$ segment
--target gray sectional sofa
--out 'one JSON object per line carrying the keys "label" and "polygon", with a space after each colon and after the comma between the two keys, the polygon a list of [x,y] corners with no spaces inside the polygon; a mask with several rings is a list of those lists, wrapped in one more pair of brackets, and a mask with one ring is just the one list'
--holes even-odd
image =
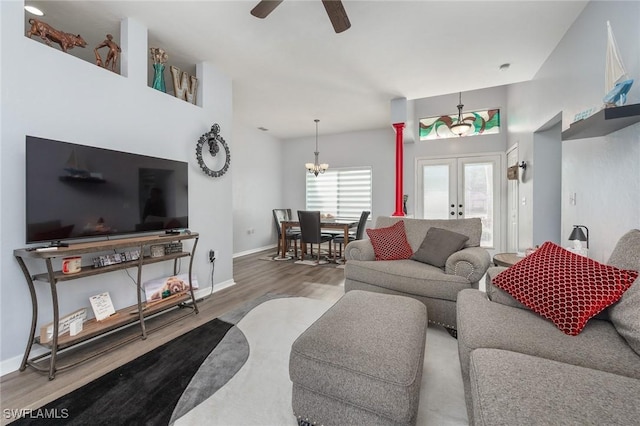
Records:
{"label": "gray sectional sofa", "polygon": [[[623,425],[640,424],[640,279],[636,280],[619,301],[588,322],[580,334],[573,336],[565,335],[550,321],[527,309],[508,294],[492,285],[492,278],[504,268],[490,268],[487,273],[487,294],[471,289],[461,291],[457,300],[458,344],[468,415],[471,424],[482,425],[559,424],[583,425],[594,424]],[[621,237],[607,264],[624,269],[640,270],[640,230],[633,230]]]}
{"label": "gray sectional sofa", "polygon": [[464,248],[448,257],[445,267],[441,268],[413,260],[396,260],[376,261],[372,242],[367,239],[352,241],[345,247],[345,291],[356,290],[364,290],[389,294],[409,296],[423,302],[427,308],[429,322],[444,326],[454,335],[456,328],[456,301],[457,293],[464,289],[478,288],[478,284],[488,268],[491,260],[488,251],[480,247],[482,228],[481,219],[435,220],[391,217],[377,217],[375,228],[386,228],[403,219],[408,242],[415,253],[419,249],[428,231],[432,227],[444,229],[468,236]]}

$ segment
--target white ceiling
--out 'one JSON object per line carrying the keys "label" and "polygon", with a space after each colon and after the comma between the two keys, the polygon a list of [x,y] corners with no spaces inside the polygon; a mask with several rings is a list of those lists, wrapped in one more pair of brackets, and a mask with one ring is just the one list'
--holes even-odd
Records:
{"label": "white ceiling", "polygon": [[[169,55],[169,62],[193,64],[204,60],[213,64],[233,79],[234,115],[245,126],[267,128],[273,136],[284,139],[313,135],[315,130],[314,118],[320,119],[320,132],[326,134],[386,127],[390,125],[390,100],[399,97],[414,99],[454,93],[530,80],[539,69],[585,6],[587,1],[399,1],[342,1],[353,26],[339,35],[334,32],[320,0],[285,0],[263,21],[248,13],[259,1],[25,1],[39,6],[48,14],[42,20],[69,32],[82,34],[89,44],[82,54],[93,56],[93,49],[108,33],[119,34],[118,26],[121,19],[131,17],[149,28],[149,46],[165,48]],[[502,63],[512,64],[507,72],[498,71]]]}

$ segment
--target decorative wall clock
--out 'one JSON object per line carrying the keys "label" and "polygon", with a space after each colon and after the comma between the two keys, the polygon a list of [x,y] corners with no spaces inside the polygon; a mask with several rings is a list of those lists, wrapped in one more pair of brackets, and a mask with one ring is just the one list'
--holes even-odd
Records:
{"label": "decorative wall clock", "polygon": [[[211,127],[211,131],[204,134],[198,140],[196,148],[196,157],[199,165],[206,174],[212,177],[219,177],[226,173],[230,165],[230,150],[227,143],[220,134],[220,127],[217,123]],[[220,168],[216,170],[209,168],[205,162],[203,156],[203,148],[206,144],[208,151],[218,164],[222,164],[222,155],[217,155],[222,153],[221,147],[224,152],[224,165]]]}

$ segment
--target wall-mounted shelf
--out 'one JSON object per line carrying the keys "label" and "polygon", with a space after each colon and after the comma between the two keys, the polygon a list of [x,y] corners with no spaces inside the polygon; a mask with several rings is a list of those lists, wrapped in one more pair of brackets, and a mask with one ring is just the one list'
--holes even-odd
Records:
{"label": "wall-mounted shelf", "polygon": [[571,124],[569,128],[562,132],[562,140],[571,140],[605,136],[611,133],[636,123],[640,122],[640,103],[611,108],[606,108],[587,118]]}

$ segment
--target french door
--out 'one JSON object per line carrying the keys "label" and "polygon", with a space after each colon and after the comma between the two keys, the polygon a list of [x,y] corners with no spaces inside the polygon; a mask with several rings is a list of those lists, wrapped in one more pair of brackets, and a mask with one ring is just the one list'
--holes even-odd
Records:
{"label": "french door", "polygon": [[481,246],[493,251],[500,248],[500,191],[501,155],[496,155],[458,157],[454,158],[417,159],[416,175],[417,200],[416,211],[417,217],[428,219],[480,218],[482,222],[482,229]]}

